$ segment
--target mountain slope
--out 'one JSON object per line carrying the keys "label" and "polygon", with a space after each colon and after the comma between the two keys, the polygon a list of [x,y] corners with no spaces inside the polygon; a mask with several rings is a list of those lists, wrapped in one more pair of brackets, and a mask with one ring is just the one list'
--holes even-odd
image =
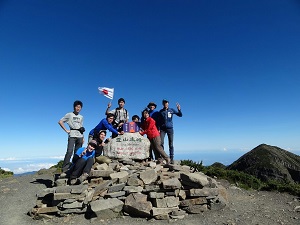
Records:
{"label": "mountain slope", "polygon": [[285,182],[289,182],[293,183],[296,182],[300,182],[300,156],[287,151],[275,146],[265,145],[267,144],[261,144],[244,155],[227,167],[228,169],[242,171],[249,174],[253,175],[264,181],[272,179]]}

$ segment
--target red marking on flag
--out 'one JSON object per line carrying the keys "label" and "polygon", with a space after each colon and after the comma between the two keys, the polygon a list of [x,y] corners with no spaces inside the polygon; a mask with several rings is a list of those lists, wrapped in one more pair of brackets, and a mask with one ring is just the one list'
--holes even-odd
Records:
{"label": "red marking on flag", "polygon": [[108,95],[108,91],[105,89],[103,89],[102,92],[106,95]]}

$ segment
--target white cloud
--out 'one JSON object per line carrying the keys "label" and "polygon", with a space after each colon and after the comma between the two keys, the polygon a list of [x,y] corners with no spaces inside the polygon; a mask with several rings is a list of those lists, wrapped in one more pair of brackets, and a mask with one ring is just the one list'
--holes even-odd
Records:
{"label": "white cloud", "polygon": [[27,162],[25,161],[30,162],[34,160],[50,159],[57,159],[61,160],[64,159],[64,156],[50,156],[48,157],[44,157],[28,158],[20,158],[12,157],[4,158],[0,158],[0,161],[14,161],[18,162],[21,161],[25,162]]}
{"label": "white cloud", "polygon": [[0,161],[13,161],[18,160],[14,157],[11,157],[7,158],[0,158]]}
{"label": "white cloud", "polygon": [[8,168],[1,168],[2,170],[7,171],[12,171]]}
{"label": "white cloud", "polygon": [[51,156],[53,157],[49,157],[47,158],[56,159],[64,159],[64,156]]}
{"label": "white cloud", "polygon": [[6,171],[11,171],[15,174],[20,174],[28,172],[37,171],[43,168],[47,169],[54,165],[55,165],[61,160],[65,157],[63,156],[50,156],[46,157],[38,157],[28,158],[30,157],[23,158],[11,157],[5,158],[1,158],[0,161],[1,168],[5,168]]}
{"label": "white cloud", "polygon": [[44,168],[47,169],[56,164],[50,163],[38,163],[36,164],[29,164],[22,166],[24,167],[19,167],[15,169],[14,169],[11,171],[15,173],[13,174],[20,174],[28,172],[37,171]]}

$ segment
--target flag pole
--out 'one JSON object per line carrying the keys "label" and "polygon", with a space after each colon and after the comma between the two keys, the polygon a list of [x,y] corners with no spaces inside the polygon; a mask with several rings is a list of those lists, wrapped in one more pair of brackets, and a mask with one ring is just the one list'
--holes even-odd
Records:
{"label": "flag pole", "polygon": [[110,105],[112,101],[114,96],[114,88],[112,88],[113,92],[112,99],[111,97],[110,103]]}
{"label": "flag pole", "polygon": [[[110,98],[109,105],[111,106],[114,95],[115,94],[113,94],[111,100]],[[113,93],[114,93],[114,88],[112,88]]]}

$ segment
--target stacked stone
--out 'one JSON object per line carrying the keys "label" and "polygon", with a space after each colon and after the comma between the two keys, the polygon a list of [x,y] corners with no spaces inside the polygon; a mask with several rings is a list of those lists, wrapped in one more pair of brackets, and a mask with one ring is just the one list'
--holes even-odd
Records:
{"label": "stacked stone", "polygon": [[57,174],[54,179],[54,187],[45,189],[37,195],[37,203],[30,213],[34,218],[46,217],[50,217],[75,213],[78,214],[84,214],[88,218],[110,219],[123,215],[138,217],[161,219],[169,219],[182,218],[189,213],[195,214],[204,212],[208,210],[219,210],[227,205],[227,197],[226,190],[213,179],[200,172],[192,172],[189,166],[173,165],[160,165],[153,161],[147,162],[138,162],[134,160],[114,160],[110,163],[105,163],[101,164],[95,163],[88,179],[83,184],[77,185],[68,185],[68,179],[59,179]]}

